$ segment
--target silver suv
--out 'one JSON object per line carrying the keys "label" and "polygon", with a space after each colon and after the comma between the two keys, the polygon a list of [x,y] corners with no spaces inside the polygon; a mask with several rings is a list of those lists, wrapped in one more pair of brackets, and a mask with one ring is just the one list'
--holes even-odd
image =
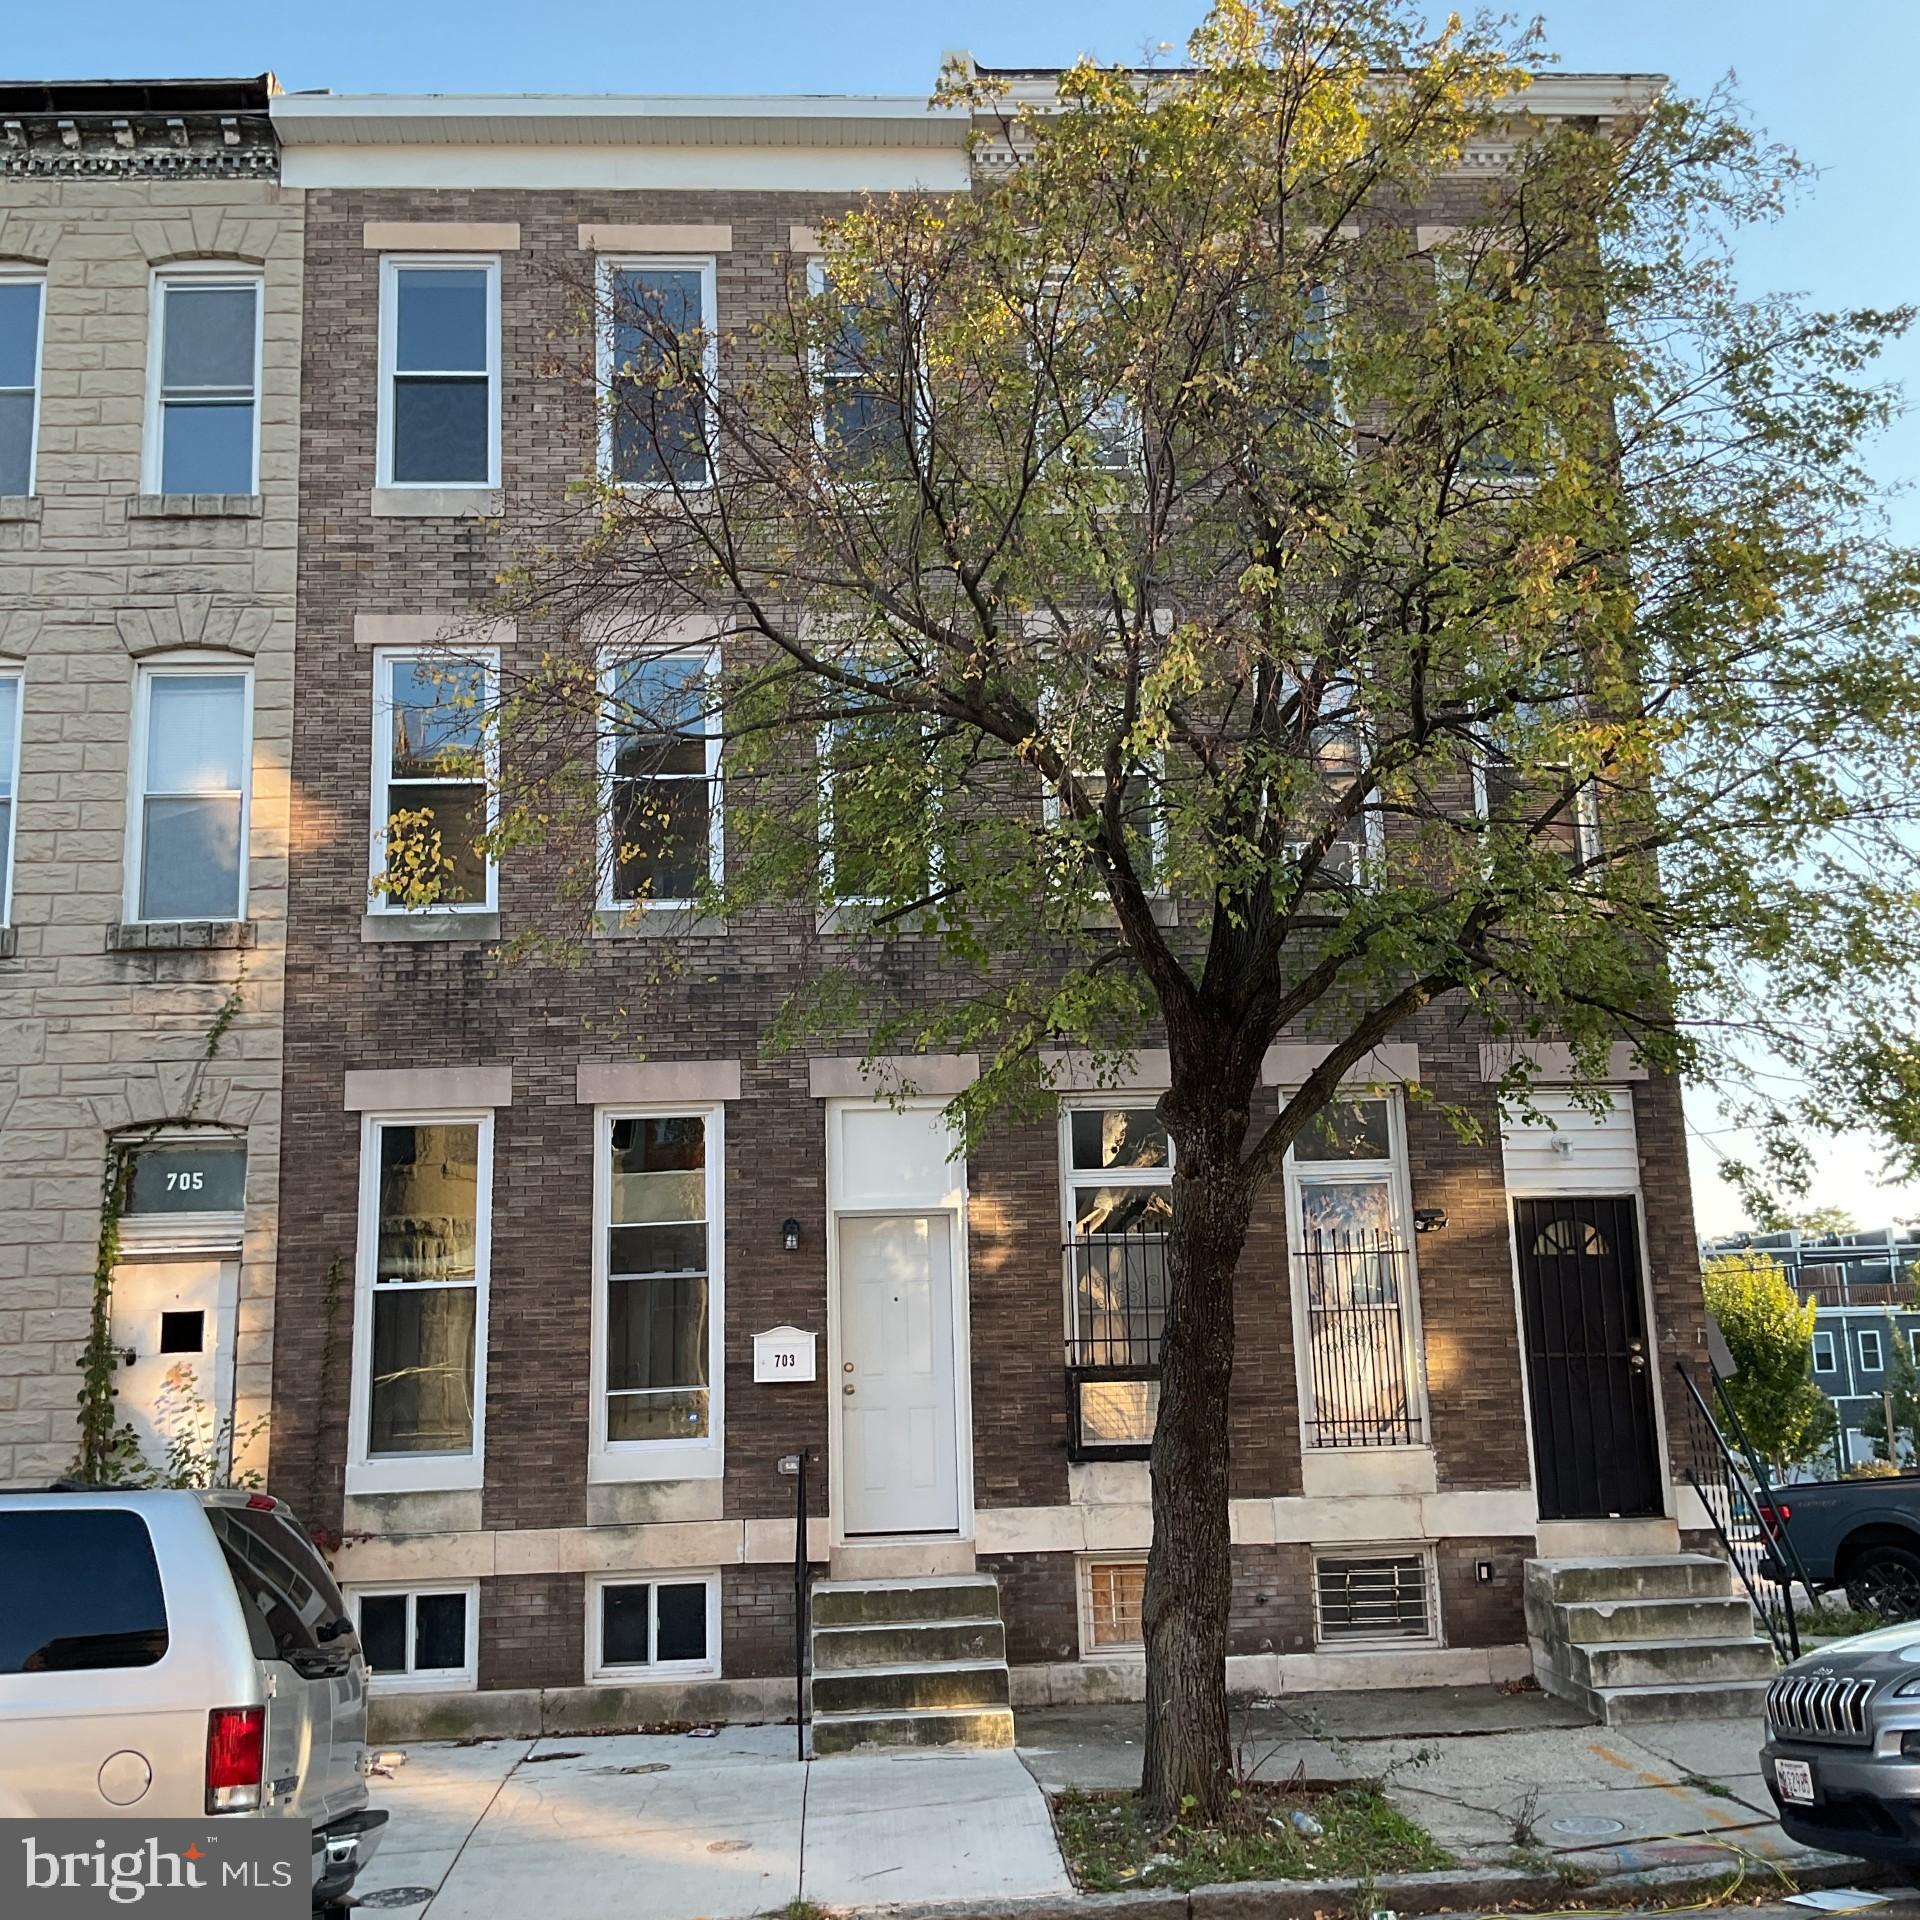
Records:
{"label": "silver suv", "polygon": [[1784,1829],[1794,1840],[1833,1852],[1891,1863],[1913,1871],[1920,1866],[1920,1623],[1907,1623],[1835,1643],[1795,1661],[1771,1684],[1766,1704],[1768,1740],[1762,1750],[1762,1770]]}
{"label": "silver suv", "polygon": [[311,1826],[315,1907],[341,1902],[377,1846],[388,1815],[367,1804],[365,1662],[333,1578],[289,1507],[268,1495],[243,1492],[56,1491],[0,1495],[0,1818],[291,1817]]}

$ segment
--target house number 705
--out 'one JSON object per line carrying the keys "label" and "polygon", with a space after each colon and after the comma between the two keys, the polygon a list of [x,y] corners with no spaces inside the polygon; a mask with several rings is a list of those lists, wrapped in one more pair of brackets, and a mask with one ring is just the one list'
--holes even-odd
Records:
{"label": "house number 705", "polygon": [[167,1171],[166,1178],[166,1190],[171,1191],[198,1191],[204,1188],[204,1170],[182,1171]]}

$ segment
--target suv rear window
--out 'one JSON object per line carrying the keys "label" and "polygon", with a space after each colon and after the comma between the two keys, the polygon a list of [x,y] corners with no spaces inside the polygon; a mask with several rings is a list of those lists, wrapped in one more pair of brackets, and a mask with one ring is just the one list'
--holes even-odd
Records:
{"label": "suv rear window", "polygon": [[52,1672],[147,1666],[158,1662],[169,1648],[168,1621],[151,1535],[140,1515],[123,1508],[64,1509],[0,1511],[0,1673]]}
{"label": "suv rear window", "polygon": [[308,1678],[343,1671],[358,1642],[338,1589],[317,1550],[290,1515],[280,1511],[211,1504],[206,1510],[242,1602],[257,1655],[284,1661]]}

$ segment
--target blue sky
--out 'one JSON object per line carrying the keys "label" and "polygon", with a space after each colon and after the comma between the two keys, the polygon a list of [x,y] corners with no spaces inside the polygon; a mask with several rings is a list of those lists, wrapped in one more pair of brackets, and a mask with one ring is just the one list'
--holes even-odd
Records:
{"label": "blue sky", "polygon": [[[890,0],[838,0],[831,8],[750,0],[606,8],[598,33],[586,9],[552,9],[520,0],[340,0],[305,8],[199,0],[189,8],[123,0],[61,6],[2,0],[7,17],[0,66],[18,78],[241,74],[272,67],[287,88],[345,91],[750,92],[764,91],[922,93],[930,89],[943,49],[965,46],[985,65],[1060,64],[1082,51],[1117,60],[1186,36],[1201,0],[977,0],[928,12]],[[1686,91],[1703,91],[1731,70],[1753,118],[1823,170],[1809,194],[1777,227],[1745,236],[1740,259],[1748,287],[1806,290],[1823,306],[1891,306],[1920,297],[1920,177],[1911,155],[1911,76],[1920,66],[1920,3],[1904,0],[1542,0],[1551,45],[1572,70],[1664,72]],[[1920,1213],[1920,1188],[1877,1189],[1871,1148],[1845,1141],[1826,1156],[1827,1176],[1815,1198],[1849,1206],[1867,1225]],[[1737,1208],[1711,1171],[1724,1137],[1709,1099],[1692,1098],[1694,1181],[1704,1228],[1736,1224]],[[1920,422],[1907,421],[1879,447],[1875,465],[1891,487],[1920,476]],[[1920,341],[1904,343],[1888,368],[1910,391],[1920,391]],[[1920,506],[1903,500],[1893,510],[1902,533],[1920,539]]]}

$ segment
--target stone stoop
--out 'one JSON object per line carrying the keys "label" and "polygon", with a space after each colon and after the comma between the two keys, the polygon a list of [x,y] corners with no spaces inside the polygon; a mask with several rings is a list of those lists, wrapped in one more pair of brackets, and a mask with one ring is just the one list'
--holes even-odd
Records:
{"label": "stone stoop", "polygon": [[1708,1555],[1678,1554],[1614,1558],[1528,1560],[1525,1569],[1525,1614],[1536,1676],[1544,1690],[1578,1705],[1606,1726],[1759,1713],[1776,1666],[1772,1644],[1755,1633],[1751,1608],[1726,1561]]}
{"label": "stone stoop", "polygon": [[997,1579],[976,1573],[892,1579],[818,1581],[811,1590],[811,1689],[812,1751],[817,1758],[869,1748],[928,1746],[1011,1747],[1014,1740],[1009,1677]]}

